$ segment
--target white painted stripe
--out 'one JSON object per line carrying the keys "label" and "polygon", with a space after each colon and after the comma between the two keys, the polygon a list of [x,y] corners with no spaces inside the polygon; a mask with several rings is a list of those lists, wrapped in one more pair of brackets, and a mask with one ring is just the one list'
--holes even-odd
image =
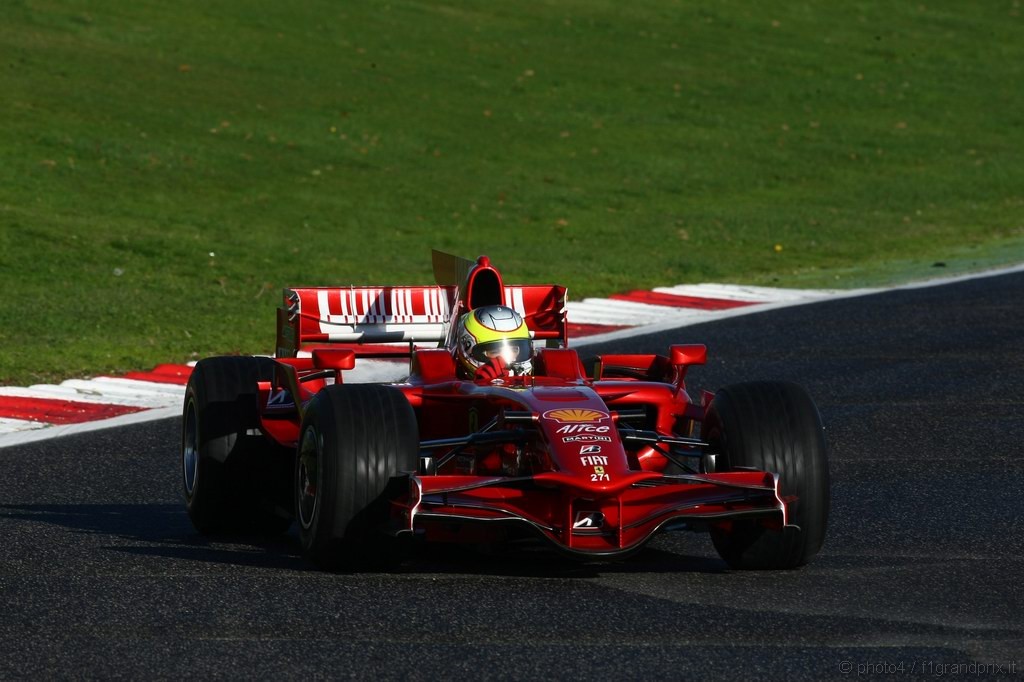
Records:
{"label": "white painted stripe", "polygon": [[793,300],[820,299],[847,292],[836,290],[811,290],[774,288],[740,285],[709,284],[679,285],[672,287],[660,287],[653,289],[654,292],[675,295],[735,301],[760,302],[768,303]]}
{"label": "white painted stripe", "polygon": [[433,310],[433,314],[437,315],[441,314],[441,298],[439,291],[436,289],[431,289],[431,309]]}
{"label": "white painted stripe", "polygon": [[94,383],[102,386],[109,385],[120,387],[130,390],[136,390],[141,392],[166,394],[180,397],[184,396],[185,390],[185,386],[183,385],[146,381],[116,377],[99,376],[91,380]]}
{"label": "white painted stripe", "polygon": [[83,393],[69,387],[46,385],[35,385],[27,388],[13,387],[0,387],[0,396],[8,396],[12,397],[71,401],[92,404],[101,404],[155,408],[180,403],[183,398],[163,395],[153,396],[145,396],[138,394],[126,396],[99,395],[92,393]]}
{"label": "white painted stripe", "polygon": [[331,316],[329,312],[328,293],[326,290],[319,290],[317,293],[317,297],[318,311],[317,316],[320,321],[320,331],[323,333],[324,321],[330,319]]}
{"label": "white painted stripe", "polygon": [[357,343],[373,343],[403,341],[428,342],[437,342],[443,339],[444,326],[440,324],[413,323],[407,325],[397,324],[352,326],[334,325],[327,335],[330,341]]}
{"label": "white painted stripe", "polygon": [[182,411],[181,406],[148,410],[120,416],[105,420],[75,424],[47,426],[42,428],[0,435],[0,448],[40,441],[67,435],[71,435],[127,425],[180,416]]}
{"label": "white painted stripe", "polygon": [[[120,386],[116,384],[105,383],[92,380],[67,380],[61,385],[69,387],[88,395],[105,396],[105,395],[126,397],[137,396],[153,397],[156,396],[169,396],[172,394],[153,391],[145,391],[132,387]],[[182,391],[181,396],[184,396],[184,387],[181,387]]]}
{"label": "white painted stripe", "polygon": [[614,314],[607,312],[603,307],[598,305],[572,303],[567,312],[567,322],[574,324],[616,325],[621,326],[622,322],[621,318]]}
{"label": "white painted stripe", "polygon": [[524,293],[522,287],[516,287],[512,289],[513,309],[515,310],[525,317],[527,313],[524,301]]}
{"label": "white painted stripe", "polygon": [[152,408],[181,403],[182,396],[166,394],[142,394],[136,391],[131,391],[124,395],[86,393],[63,384],[59,386],[37,385],[30,386],[29,389],[50,395],[55,398],[77,401],[91,402]]}
{"label": "white painted stripe", "polygon": [[441,288],[435,288],[434,290],[436,298],[436,306],[439,319],[443,320],[447,320],[449,312],[448,307],[448,299],[446,294]]}
{"label": "white painted stripe", "polygon": [[424,290],[422,294],[424,309],[427,315],[429,316],[434,314],[434,310],[432,304],[433,290]]}
{"label": "white painted stripe", "polygon": [[407,312],[405,308],[405,299],[400,290],[392,290],[391,295],[391,306],[393,319],[397,323],[405,323],[408,321],[407,316]]}
{"label": "white painted stripe", "polygon": [[711,312],[697,309],[680,308],[611,300],[585,299],[581,302],[572,302],[568,304],[568,322],[576,324],[600,324],[618,326],[632,326],[656,323],[671,319],[690,320],[701,318]]}
{"label": "white painted stripe", "polygon": [[669,317],[684,313],[687,309],[677,307],[630,301],[611,299],[606,300],[594,299],[584,299],[582,303],[591,303],[602,306],[605,310],[620,313],[622,322],[629,323],[631,314],[645,317],[660,318]]}
{"label": "white painted stripe", "polygon": [[46,427],[48,425],[43,423],[34,421],[5,418],[0,418],[0,435],[12,433],[16,433],[38,429]]}

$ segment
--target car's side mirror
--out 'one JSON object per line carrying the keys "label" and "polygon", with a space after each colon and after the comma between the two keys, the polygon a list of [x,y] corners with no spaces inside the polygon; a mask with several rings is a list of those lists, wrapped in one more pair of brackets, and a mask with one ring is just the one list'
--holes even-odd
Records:
{"label": "car's side mirror", "polygon": [[672,365],[679,366],[702,365],[706,363],[707,353],[706,345],[702,344],[681,344],[670,346],[670,360]]}
{"label": "car's side mirror", "polygon": [[350,349],[315,349],[312,353],[313,366],[319,369],[342,370],[351,370],[355,365],[355,361],[356,357],[354,351]]}

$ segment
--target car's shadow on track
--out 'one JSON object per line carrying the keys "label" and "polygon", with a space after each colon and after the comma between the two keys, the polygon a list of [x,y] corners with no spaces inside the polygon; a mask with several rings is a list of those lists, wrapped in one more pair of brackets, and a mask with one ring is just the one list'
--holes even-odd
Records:
{"label": "car's shadow on track", "polygon": [[196,533],[180,505],[124,504],[69,504],[64,505],[42,504],[38,505],[0,505],[0,520],[57,526],[71,530],[70,545],[76,535],[107,539],[99,547],[100,551],[121,553],[142,557],[163,557],[167,559],[270,568],[301,570],[313,570],[302,558],[292,537],[285,536],[274,538],[235,537],[211,539]]}
{"label": "car's shadow on track", "polygon": [[495,550],[489,548],[467,547],[456,545],[436,545],[419,548],[396,572],[427,574],[467,574],[527,578],[594,578],[608,574],[673,573],[724,573],[728,571],[726,564],[719,559],[679,553],[648,547],[629,557],[615,560],[586,561],[566,556],[539,541]]}
{"label": "car's shadow on track", "polygon": [[[211,538],[197,534],[179,504],[40,504],[36,505],[0,505],[0,520],[61,527],[71,531],[70,544],[78,534],[92,538],[93,549],[141,557],[159,557],[174,560],[307,572],[319,570],[302,558],[294,525],[288,534],[275,537],[236,536]],[[516,577],[559,578],[591,578],[614,573],[724,573],[729,570],[721,560],[651,546],[627,558],[611,561],[583,561],[560,554],[545,543],[538,541],[495,547],[408,543],[401,551],[402,560],[384,570],[374,568],[375,573],[452,575],[463,574]],[[109,539],[96,546],[95,538]]]}

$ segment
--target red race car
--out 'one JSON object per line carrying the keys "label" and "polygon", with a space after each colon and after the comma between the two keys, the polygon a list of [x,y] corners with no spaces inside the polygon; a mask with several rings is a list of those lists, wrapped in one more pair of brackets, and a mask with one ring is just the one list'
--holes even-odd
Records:
{"label": "red race car", "polygon": [[[474,262],[434,252],[436,285],[287,289],[278,316],[276,357],[215,357],[199,361],[188,383],[183,412],[182,465],[187,512],[202,533],[283,533],[297,520],[303,553],[322,568],[368,565],[396,556],[391,549],[402,536],[434,542],[493,543],[533,536],[579,558],[613,558],[639,550],[655,533],[670,530],[708,531],[720,556],[734,568],[792,569],[805,563],[822,547],[829,511],[828,461],[820,416],[808,394],[795,384],[774,382],[739,383],[693,401],[684,384],[688,367],[705,363],[704,345],[673,345],[666,354],[598,355],[587,370],[568,340],[564,287],[549,285],[510,286],[485,256]],[[369,359],[408,361],[408,379],[388,384],[345,383],[346,372]]]}

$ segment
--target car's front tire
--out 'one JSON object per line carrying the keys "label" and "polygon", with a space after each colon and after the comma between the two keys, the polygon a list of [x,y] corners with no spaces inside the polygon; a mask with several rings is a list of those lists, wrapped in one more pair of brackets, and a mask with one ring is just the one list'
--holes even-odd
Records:
{"label": "car's front tire", "polygon": [[197,364],[189,378],[183,407],[181,468],[186,510],[195,528],[203,534],[281,534],[290,526],[290,519],[273,511],[275,471],[288,471],[290,456],[287,451],[258,433],[260,423],[257,399],[259,381],[269,381],[273,376],[274,360],[267,358],[229,356],[204,359]]}
{"label": "car's front tire", "polygon": [[389,500],[400,492],[393,489],[399,474],[417,470],[420,439],[415,413],[402,393],[393,387],[364,384],[327,386],[307,405],[301,428],[298,454],[295,464],[295,516],[299,524],[301,544],[304,555],[320,567],[330,569],[380,566],[392,558],[388,540],[380,530],[389,518]]}
{"label": "car's front tire", "polygon": [[826,443],[819,412],[807,392],[796,384],[780,382],[751,382],[726,387],[716,394],[701,429],[702,439],[710,444],[710,451],[718,455],[716,470],[723,471],[744,467],[777,473],[780,478],[780,494],[784,499],[795,498],[788,506],[788,523],[792,526],[775,531],[753,520],[735,521],[711,527],[711,536],[718,553],[731,567],[739,569],[792,569],[807,563],[822,547],[827,527],[830,503],[830,486]]}

